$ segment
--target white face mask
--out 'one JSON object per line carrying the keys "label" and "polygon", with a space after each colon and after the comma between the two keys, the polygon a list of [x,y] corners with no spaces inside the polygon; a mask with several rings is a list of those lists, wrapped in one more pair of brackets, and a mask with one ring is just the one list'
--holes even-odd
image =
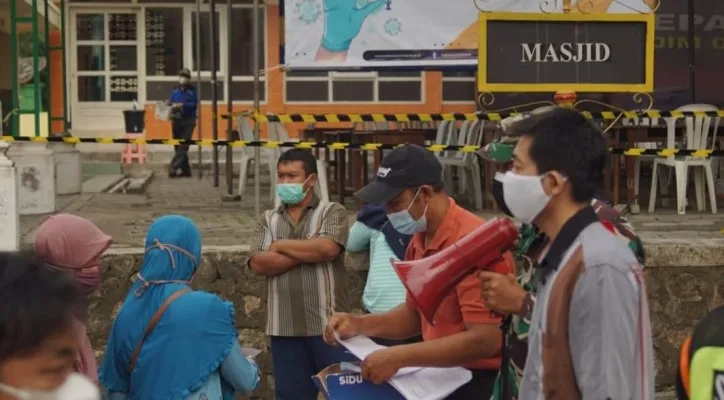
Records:
{"label": "white face mask", "polygon": [[184,77],[180,77],[182,78],[179,78],[179,83],[182,85],[184,85],[188,83],[188,79]]}
{"label": "white face mask", "polygon": [[503,185],[503,195],[505,203],[512,214],[516,218],[527,224],[531,224],[550,201],[550,197],[546,194],[542,185],[542,176],[535,175],[531,176],[520,175],[508,170],[503,176],[497,175],[496,177]]}
{"label": "white face mask", "polygon": [[72,373],[60,387],[52,391],[42,391],[26,389],[19,389],[0,383],[0,391],[14,397],[19,400],[100,400],[100,393],[97,387],[91,381],[81,374],[77,373]]}

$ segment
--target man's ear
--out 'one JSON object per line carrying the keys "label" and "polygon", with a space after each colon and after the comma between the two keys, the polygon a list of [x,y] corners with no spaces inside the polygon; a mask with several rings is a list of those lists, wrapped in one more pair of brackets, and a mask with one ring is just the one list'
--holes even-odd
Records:
{"label": "man's ear", "polygon": [[434,193],[435,192],[433,187],[429,185],[422,185],[420,189],[421,194],[425,195],[426,198],[431,198]]}
{"label": "man's ear", "polygon": [[564,189],[565,183],[566,185],[567,178],[565,177],[557,171],[549,171],[544,178],[544,190],[548,196],[554,196],[560,194]]}
{"label": "man's ear", "polygon": [[307,185],[309,188],[313,188],[316,184],[318,179],[318,175],[315,173],[313,173],[309,175],[307,181]]}

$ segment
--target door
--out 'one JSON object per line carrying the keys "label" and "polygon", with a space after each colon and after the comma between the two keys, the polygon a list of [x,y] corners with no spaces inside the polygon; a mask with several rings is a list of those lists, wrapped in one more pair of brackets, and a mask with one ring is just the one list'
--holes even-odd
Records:
{"label": "door", "polygon": [[71,9],[71,51],[70,60],[72,107],[72,124],[74,132],[82,132],[88,134],[108,132],[120,133],[124,131],[122,111],[131,108],[134,102],[141,98],[139,81],[140,75],[140,60],[139,36],[140,12],[108,9],[95,10],[81,9],[75,10]]}

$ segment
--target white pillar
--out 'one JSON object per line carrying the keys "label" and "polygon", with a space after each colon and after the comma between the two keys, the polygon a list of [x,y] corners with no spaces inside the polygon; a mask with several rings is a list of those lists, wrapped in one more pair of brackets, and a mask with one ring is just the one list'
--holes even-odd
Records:
{"label": "white pillar", "polygon": [[6,153],[9,147],[8,143],[0,141],[0,251],[18,251],[20,242],[19,231],[18,189],[14,163],[6,157]]}
{"label": "white pillar", "polygon": [[52,142],[48,147],[53,151],[53,155],[55,162],[55,176],[56,194],[60,195],[79,194],[82,190],[82,173],[80,153],[76,148],[75,144],[65,143],[58,143]]}
{"label": "white pillar", "polygon": [[52,151],[47,147],[47,143],[23,142],[15,142],[8,152],[8,156],[15,164],[18,189],[18,202],[20,215],[36,215],[56,212],[55,163]]}

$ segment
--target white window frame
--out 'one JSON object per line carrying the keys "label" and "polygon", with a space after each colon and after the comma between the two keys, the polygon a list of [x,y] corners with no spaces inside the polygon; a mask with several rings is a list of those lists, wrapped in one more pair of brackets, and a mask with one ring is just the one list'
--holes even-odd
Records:
{"label": "white window frame", "polygon": [[[405,76],[398,76],[394,77],[384,76],[379,76],[378,72],[370,71],[357,72],[341,71],[331,71],[325,76],[290,76],[284,75],[284,103],[296,105],[305,104],[347,104],[351,105],[356,104],[425,104],[425,83],[426,75],[425,71],[421,71],[419,77]],[[420,97],[419,101],[379,101],[379,86],[381,82],[394,82],[392,81],[411,82],[419,82],[420,86]],[[296,81],[327,82],[327,97],[328,101],[291,101],[287,99],[287,81],[293,82]],[[334,82],[353,82],[357,82],[362,81],[373,82],[373,98],[368,101],[353,101],[335,100],[333,97],[333,86]]]}
{"label": "white window frame", "polygon": [[[72,65],[73,78],[76,82],[71,103],[88,106],[97,105],[119,105],[131,103],[133,101],[111,101],[111,76],[135,76],[137,80],[137,100],[145,97],[145,87],[140,66],[146,63],[139,55],[142,39],[145,45],[145,29],[141,31],[142,16],[137,8],[125,9],[116,7],[112,8],[94,8],[80,7],[72,14],[70,34],[72,39],[72,47],[68,63]],[[109,19],[109,14],[136,14],[136,40],[110,40]],[[78,15],[91,15],[94,14],[103,14],[104,34],[103,40],[79,40],[75,29]],[[104,52],[104,69],[96,71],[80,71],[78,67],[78,48],[82,46],[103,46]],[[137,54],[136,70],[112,71],[110,46],[135,46]],[[79,86],[77,82],[80,77],[104,77],[104,101],[81,101],[79,97]]]}
{"label": "white window frame", "polygon": [[[444,96],[444,84],[447,82],[476,82],[476,76],[454,77],[446,77],[442,71],[441,74],[441,95]],[[446,100],[443,96],[442,100],[442,104],[455,104],[459,105],[463,104],[467,105],[472,104],[476,104],[475,98],[468,101],[464,101]]]}
{"label": "white window frame", "polygon": [[[263,60],[263,71],[260,71],[259,79],[264,95],[264,99],[259,103],[264,105],[268,103],[269,99],[268,83],[265,72],[269,69],[268,32],[268,27],[269,23],[268,18],[268,9],[264,4],[260,5],[262,9],[262,34],[264,46],[261,49]],[[253,82],[255,76],[251,75],[232,75],[231,80],[232,82]],[[239,9],[253,9],[253,5],[245,4],[240,4],[238,5],[232,5],[232,8]],[[228,98],[231,92],[231,88],[224,84],[225,90],[225,98]],[[234,100],[234,102],[238,102],[242,104],[252,104],[254,100]],[[224,31],[224,46],[227,47],[226,38],[226,31]],[[222,68],[227,68],[227,64],[224,64]]]}
{"label": "white window frame", "polygon": [[[184,55],[184,64],[191,72],[192,76],[196,76],[199,72],[194,64],[193,53],[195,51],[193,43],[193,27],[195,24],[194,14],[197,10],[195,6],[183,6],[183,22],[184,26],[183,33]],[[219,47],[219,64],[216,73],[218,77],[222,77],[227,63],[226,33],[227,23],[227,9],[217,6],[216,8],[219,37],[217,38]],[[201,70],[201,78],[211,78],[211,71],[205,71]],[[210,9],[208,5],[203,5],[201,9],[201,13],[210,13]],[[202,42],[201,47],[209,47],[208,38],[204,38],[206,43]]]}
{"label": "white window frame", "polygon": [[[145,75],[145,27],[146,9],[170,8],[183,10],[183,50],[184,54],[183,61],[185,67],[189,68],[194,82],[197,76],[197,72],[193,63],[193,51],[192,24],[196,24],[192,14],[197,11],[195,4],[143,3],[141,7],[141,11],[143,26],[143,46],[141,51],[143,59],[143,85],[145,91],[145,85],[149,82],[174,82],[179,78],[175,75],[165,76]],[[223,103],[227,102],[232,89],[226,85],[227,53],[227,4],[220,4],[215,7],[218,14],[219,38],[219,69],[217,73],[217,81],[221,83],[222,88],[218,102]],[[267,6],[261,5],[263,12],[262,17],[264,21],[263,37],[264,43],[268,43],[267,19],[268,11]],[[259,77],[265,94],[262,104],[267,104],[269,96],[267,79],[264,74]],[[232,76],[232,82],[253,81],[253,75],[247,76]],[[266,44],[262,50],[265,70],[268,67],[268,53]],[[210,81],[212,71],[201,71],[201,81]],[[231,6],[236,9],[253,9],[253,5],[243,4],[236,4]],[[251,104],[253,100],[240,100],[232,99],[235,104]],[[209,4],[202,5],[201,12],[210,12]],[[200,104],[206,105],[211,104],[212,100],[201,100]],[[144,96],[143,98],[147,104],[156,103],[152,100],[149,100]]]}

